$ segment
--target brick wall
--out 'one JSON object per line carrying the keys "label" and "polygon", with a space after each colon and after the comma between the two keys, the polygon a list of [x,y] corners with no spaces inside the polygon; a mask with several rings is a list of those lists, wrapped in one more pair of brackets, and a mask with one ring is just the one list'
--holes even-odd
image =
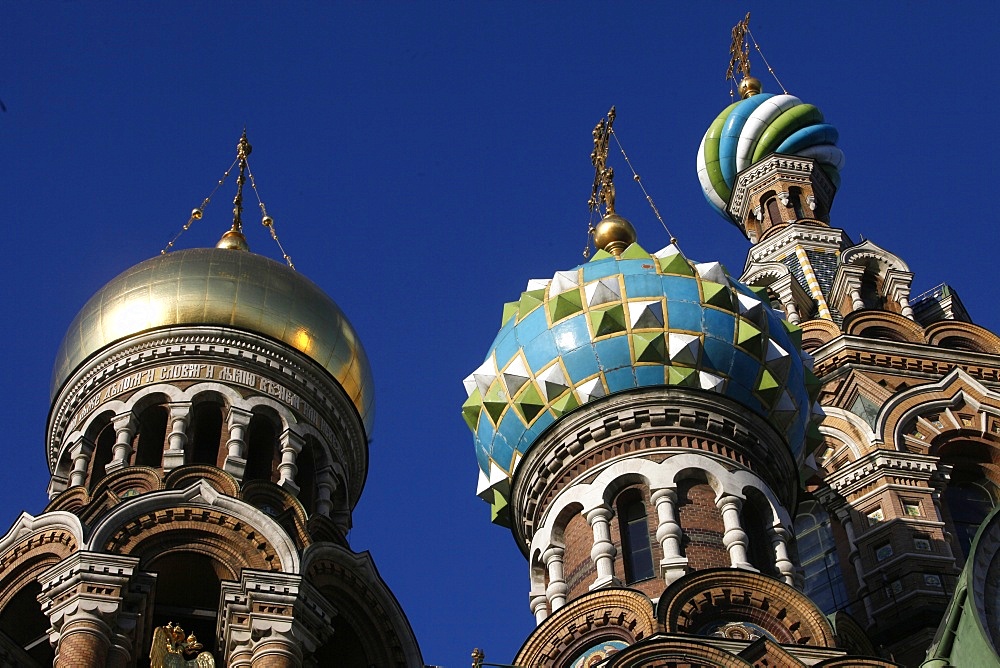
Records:
{"label": "brick wall", "polygon": [[732,566],[729,555],[723,543],[724,526],[721,513],[715,504],[715,492],[707,483],[695,480],[684,480],[678,487],[678,519],[684,535],[682,542],[682,553],[687,557],[690,570]]}

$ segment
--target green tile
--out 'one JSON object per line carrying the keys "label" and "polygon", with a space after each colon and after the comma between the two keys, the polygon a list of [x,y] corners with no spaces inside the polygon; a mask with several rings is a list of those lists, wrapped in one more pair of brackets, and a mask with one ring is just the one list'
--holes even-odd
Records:
{"label": "green tile", "polygon": [[766,369],[762,369],[761,375],[757,382],[756,390],[768,406],[773,405],[776,399],[779,397],[782,390],[780,382]]}
{"label": "green tile", "polygon": [[513,317],[518,313],[519,302],[508,302],[504,304],[502,317],[501,328]]}
{"label": "green tile", "polygon": [[642,332],[631,334],[634,353],[636,362],[663,363],[666,359],[666,346],[664,332]]}
{"label": "green tile", "polygon": [[621,259],[650,259],[651,255],[646,251],[637,243],[631,243],[621,255]]}
{"label": "green tile", "polygon": [[670,366],[668,372],[667,384],[671,385],[695,387],[698,385],[697,380],[697,371],[693,368]]}
{"label": "green tile", "polygon": [[613,257],[612,254],[602,249],[596,251],[594,255],[590,258],[590,262],[592,262],[604,259]]}
{"label": "green tile", "polygon": [[520,321],[536,308],[543,303],[545,288],[537,290],[523,292],[518,303],[518,320]]}
{"label": "green tile", "polygon": [[571,392],[553,402],[550,408],[553,413],[557,418],[574,409],[580,405],[575,396],[574,393]]}
{"label": "green tile", "polygon": [[624,309],[623,305],[619,303],[609,308],[593,310],[589,313],[593,330],[596,337],[604,336],[620,332],[626,331]]}
{"label": "green tile", "polygon": [[678,253],[670,256],[658,258],[658,263],[661,273],[670,274],[677,274],[689,276],[694,276],[694,270],[687,261],[682,254]]}
{"label": "green tile", "polygon": [[548,303],[549,315],[553,324],[563,319],[583,310],[582,301],[582,292],[578,289],[568,291],[550,299]]}
{"label": "green tile", "polygon": [[482,401],[479,389],[477,387],[463,404],[462,409],[463,417],[473,432],[476,433],[480,413],[482,406]]}
{"label": "green tile", "polygon": [[497,424],[501,415],[508,405],[506,397],[503,391],[501,382],[498,379],[493,382],[483,401],[483,406],[493,423]]}
{"label": "green tile", "polygon": [[530,423],[544,408],[546,402],[534,383],[531,381],[514,402],[515,408],[519,411],[524,419],[525,423]]}
{"label": "green tile", "polygon": [[709,281],[702,281],[703,297],[704,303],[726,309],[730,311],[734,310],[732,294],[728,286]]}
{"label": "green tile", "polygon": [[760,359],[762,355],[762,346],[763,338],[761,330],[756,327],[744,319],[740,318],[738,322],[737,344]]}
{"label": "green tile", "polygon": [[797,348],[801,349],[803,331],[801,327],[783,319],[782,322],[790,338]]}

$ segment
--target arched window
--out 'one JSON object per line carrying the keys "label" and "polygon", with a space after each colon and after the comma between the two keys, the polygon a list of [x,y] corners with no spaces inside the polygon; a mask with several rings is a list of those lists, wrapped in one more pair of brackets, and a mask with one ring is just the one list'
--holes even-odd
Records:
{"label": "arched window", "polygon": [[[209,556],[192,552],[169,552],[152,560],[147,569],[157,573],[155,603],[152,618],[153,627],[163,626],[170,622],[182,626],[186,633],[194,633],[204,646],[204,650],[218,654],[215,645],[216,618],[218,611],[222,580],[231,580],[235,577],[221,564]],[[149,657],[148,645],[142,655]]]}
{"label": "arched window", "polygon": [[36,582],[30,582],[14,595],[0,614],[0,631],[17,646],[23,648],[29,657],[40,666],[52,666],[55,657],[54,648],[50,645],[48,632],[50,621],[47,615],[43,613],[37,597],[41,592],[41,585]]}
{"label": "arched window", "polygon": [[648,579],[654,577],[653,559],[647,519],[646,505],[639,489],[631,489],[624,492],[619,498],[617,504],[626,581],[632,583]]}
{"label": "arched window", "polygon": [[161,466],[166,435],[168,418],[168,411],[166,407],[160,406],[150,406],[139,415],[139,425],[134,464],[138,466],[145,466],[157,468]]}
{"label": "arched window", "polygon": [[299,488],[298,498],[307,513],[312,513],[314,509],[316,492],[316,469],[314,447],[314,442],[312,438],[307,438],[302,450],[296,458],[297,469],[296,482]]}
{"label": "arched window", "polygon": [[994,498],[990,491],[984,486],[975,482],[952,482],[945,490],[942,498],[947,507],[952,519],[954,534],[964,555],[968,558],[971,545],[982,522],[994,507]]}
{"label": "arched window", "polygon": [[784,222],[781,216],[780,207],[776,198],[773,197],[766,202],[766,207],[770,221],[772,226],[782,225]]}
{"label": "arched window", "polygon": [[743,505],[741,516],[743,528],[747,535],[748,541],[747,553],[750,563],[760,572],[769,575],[776,575],[775,556],[771,538],[766,528],[773,523],[770,519],[770,508],[765,512],[762,507],[762,502],[748,496]]}
{"label": "arched window", "polygon": [[106,467],[112,460],[114,446],[116,439],[115,429],[113,424],[108,424],[103,428],[98,436],[93,454],[91,460],[91,473],[89,483],[89,489],[92,491],[95,487],[106,475]]}
{"label": "arched window", "polygon": [[817,501],[807,500],[800,505],[799,512],[794,521],[794,530],[798,554],[804,573],[804,593],[825,613],[829,614],[845,607],[848,601],[843,575],[835,544],[831,521],[829,515]]}
{"label": "arched window", "polygon": [[259,413],[253,413],[246,432],[247,454],[247,462],[243,481],[260,480],[267,480],[276,481],[277,466],[280,461],[280,451],[275,423],[268,417]]}
{"label": "arched window", "polygon": [[189,447],[191,453],[190,462],[215,466],[219,466],[218,458],[222,436],[222,407],[214,402],[204,402],[196,405],[192,411],[192,441]]}

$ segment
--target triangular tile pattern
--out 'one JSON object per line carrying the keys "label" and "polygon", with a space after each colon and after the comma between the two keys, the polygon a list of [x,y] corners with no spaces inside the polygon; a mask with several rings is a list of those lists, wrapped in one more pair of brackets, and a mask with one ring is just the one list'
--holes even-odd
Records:
{"label": "triangular tile pattern", "polygon": [[789,442],[798,445],[806,432],[817,385],[815,377],[808,369],[810,358],[799,353],[801,330],[783,319],[751,289],[733,280],[718,262],[691,264],[673,244],[651,255],[635,243],[617,259],[603,252],[574,270],[555,272],[551,279],[532,279],[518,300],[504,305],[502,327],[485,362],[463,380],[468,398],[462,405],[462,417],[474,432],[481,470],[480,486],[499,523],[504,521],[510,476],[535,439],[556,420],[584,404],[616,392],[657,383],[724,394],[784,428]]}

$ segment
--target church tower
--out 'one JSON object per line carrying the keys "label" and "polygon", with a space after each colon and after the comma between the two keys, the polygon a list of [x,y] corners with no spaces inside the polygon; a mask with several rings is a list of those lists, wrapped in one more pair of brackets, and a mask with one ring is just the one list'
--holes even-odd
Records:
{"label": "church tower", "polygon": [[[723,111],[707,131],[698,153],[699,177],[708,202],[743,232],[751,244],[741,281],[767,295],[769,301],[802,329],[803,349],[813,356],[823,416],[818,426],[820,445],[802,464],[803,489],[795,519],[797,550],[803,569],[805,592],[827,612],[848,610],[884,654],[907,666],[919,665],[932,643],[941,651],[934,634],[949,600],[962,601],[995,560],[994,538],[982,538],[978,560],[971,560],[976,532],[1000,499],[997,471],[1000,455],[997,391],[1000,378],[1000,337],[973,323],[954,290],[944,284],[915,297],[910,290],[914,276],[903,259],[870,240],[854,241],[832,222],[830,213],[844,156],[836,146],[838,134],[817,109],[788,94],[765,94],[746,66],[741,87],[743,98]],[[1000,665],[996,650],[982,654],[961,654],[955,665]],[[997,646],[998,624],[979,611],[976,626]]]}
{"label": "church tower", "polygon": [[[233,225],[216,247],[169,251],[140,263],[111,280],[84,305],[65,335],[52,376],[52,406],[46,432],[50,504],[38,517],[24,513],[0,541],[0,666],[161,666],[168,651],[203,666],[423,666],[419,650],[403,611],[378,573],[369,554],[352,552],[346,535],[366,478],[374,393],[370,367],[360,339],[337,305],[305,276],[286,265],[250,252],[242,227],[242,199],[251,148],[244,135],[238,146],[238,172]],[[261,204],[264,224],[275,236],[273,222]],[[201,219],[207,199],[187,223]]]}
{"label": "church tower", "polygon": [[494,521],[509,527],[528,562],[530,606],[538,625],[512,662],[518,666],[772,665],[883,666],[863,632],[846,614],[831,620],[802,591],[793,539],[793,516],[799,503],[801,466],[818,440],[808,437],[819,383],[810,370],[812,358],[800,352],[801,329],[773,309],[765,291],[757,292],[733,277],[718,262],[694,262],[674,242],[651,254],[639,244],[631,224],[615,211],[613,173],[606,163],[615,110],[595,128],[593,209],[603,216],[592,233],[598,252],[581,266],[530,282],[518,300],[505,305],[501,328],[484,361],[465,381],[469,397],[462,410],[473,431],[480,468],[479,494],[491,504]]}

